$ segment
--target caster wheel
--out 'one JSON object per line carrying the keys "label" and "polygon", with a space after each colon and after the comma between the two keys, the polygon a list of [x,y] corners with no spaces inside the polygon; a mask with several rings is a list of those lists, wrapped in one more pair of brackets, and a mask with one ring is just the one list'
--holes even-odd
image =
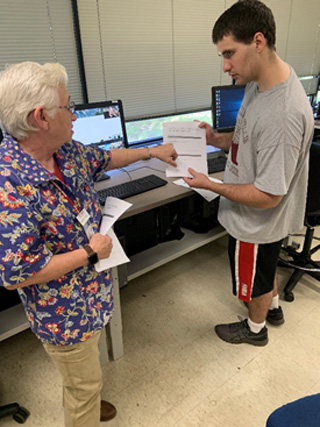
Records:
{"label": "caster wheel", "polygon": [[13,418],[16,422],[21,424],[25,422],[30,414],[29,411],[22,407],[20,407],[18,411],[13,415]]}
{"label": "caster wheel", "polygon": [[294,300],[294,296],[293,292],[286,292],[284,296],[286,301],[291,302],[295,301]]}

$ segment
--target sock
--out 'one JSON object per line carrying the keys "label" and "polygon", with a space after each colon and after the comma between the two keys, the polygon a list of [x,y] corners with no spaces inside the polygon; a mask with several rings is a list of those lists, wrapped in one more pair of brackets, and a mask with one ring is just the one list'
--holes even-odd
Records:
{"label": "sock", "polygon": [[266,323],[265,321],[261,323],[256,323],[250,320],[252,319],[248,318],[248,324],[250,331],[257,334],[258,333],[262,330]]}
{"label": "sock", "polygon": [[277,295],[273,297],[270,305],[269,310],[271,310],[279,308],[279,296],[277,293]]}

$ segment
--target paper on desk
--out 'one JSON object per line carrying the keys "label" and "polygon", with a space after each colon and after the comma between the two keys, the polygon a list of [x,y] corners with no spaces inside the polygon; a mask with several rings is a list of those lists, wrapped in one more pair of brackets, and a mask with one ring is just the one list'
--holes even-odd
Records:
{"label": "paper on desk", "polygon": [[172,143],[179,156],[176,161],[177,168],[167,164],[166,173],[166,177],[192,177],[188,171],[190,167],[201,173],[208,174],[207,165],[206,140],[205,129],[199,127],[197,122],[187,121],[189,122],[167,122],[163,123],[163,137],[164,143]]}
{"label": "paper on desk", "polygon": [[[178,179],[180,180],[173,181],[174,184],[183,186],[191,189],[195,191],[203,197],[206,201],[210,202],[219,196],[220,195],[210,190],[195,188],[191,187],[182,179]],[[217,183],[222,183],[222,181],[215,178],[209,177],[210,180]]]}
{"label": "paper on desk", "polygon": [[111,254],[108,258],[103,259],[99,261],[95,265],[96,272],[100,272],[107,269],[126,263],[130,261],[126,255],[117,237],[114,232],[111,228],[116,221],[132,204],[128,202],[112,197],[108,197],[105,204],[102,215],[102,220],[100,228],[100,233],[104,235],[108,234],[112,238],[113,248]]}

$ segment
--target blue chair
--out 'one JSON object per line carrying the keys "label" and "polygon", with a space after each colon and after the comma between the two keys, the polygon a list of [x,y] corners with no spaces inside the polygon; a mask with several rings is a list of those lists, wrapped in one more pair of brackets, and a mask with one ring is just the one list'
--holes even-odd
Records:
{"label": "blue chair", "polygon": [[317,394],[308,396],[289,403],[273,411],[267,420],[266,427],[320,427],[320,393]]}

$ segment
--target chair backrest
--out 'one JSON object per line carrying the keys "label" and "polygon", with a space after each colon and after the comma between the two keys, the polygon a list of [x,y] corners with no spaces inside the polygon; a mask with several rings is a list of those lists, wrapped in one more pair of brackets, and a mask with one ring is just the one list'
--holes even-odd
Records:
{"label": "chair backrest", "polygon": [[313,216],[320,216],[320,142],[312,142],[310,150],[309,167],[308,192],[307,190],[306,218]]}

